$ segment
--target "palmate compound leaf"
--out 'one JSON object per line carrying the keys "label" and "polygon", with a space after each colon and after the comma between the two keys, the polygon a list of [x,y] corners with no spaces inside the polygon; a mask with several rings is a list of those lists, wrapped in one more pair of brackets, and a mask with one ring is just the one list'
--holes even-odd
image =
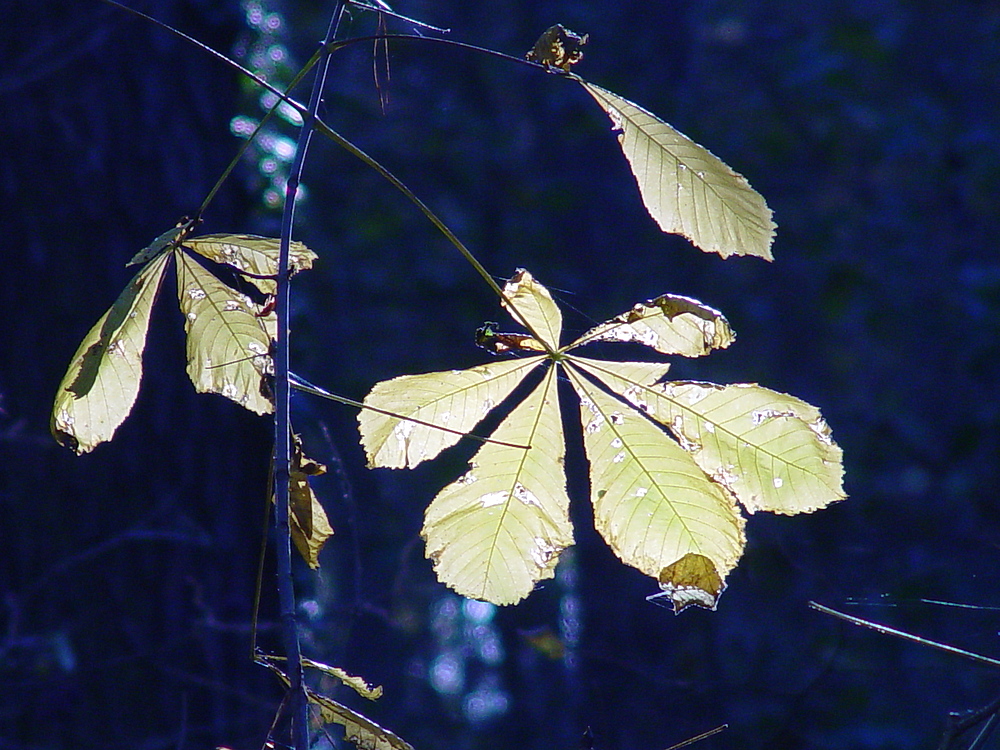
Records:
{"label": "palmate compound leaf", "polygon": [[816,408],[796,398],[752,384],[717,385],[710,383],[680,382],[659,383],[622,368],[620,364],[575,357],[574,363],[642,410],[650,418],[668,427],[680,444],[708,476],[735,497],[751,513],[761,510],[787,514],[815,511],[847,496],[843,491],[842,451],[832,440],[830,430]]}
{"label": "palmate compound leaf", "polygon": [[560,552],[572,543],[564,469],[564,444],[556,386],[556,368],[551,367],[535,390],[503,421],[492,436],[495,441],[531,447],[527,449],[488,442],[473,456],[467,473],[441,491],[427,509],[421,534],[427,543],[427,556],[433,560],[439,579],[464,596],[501,605],[512,604],[527,596],[539,580],[552,577]]}
{"label": "palmate compound leaf", "polygon": [[[274,370],[268,350],[276,332],[276,315],[230,287],[176,246],[181,245],[211,261],[230,265],[239,272],[272,277],[277,270],[280,241],[274,238],[224,234],[185,238],[196,222],[185,220],[159,236],[133,258],[128,265],[150,262],[139,271],[112,307],[86,336],[59,388],[51,419],[51,430],[58,442],[82,454],[110,438],[131,410],[137,396],[141,374],[141,360],[152,305],[168,262],[176,255],[180,306],[186,320],[189,375],[199,392],[217,392],[260,414],[272,412],[268,381]],[[316,255],[301,243],[292,242],[290,266],[293,273],[310,267]],[[248,278],[262,294],[273,294],[277,283],[271,278]]]}
{"label": "palmate compound leaf", "polygon": [[113,305],[86,335],[72,360],[69,368],[58,389],[51,419],[51,432],[58,442],[80,454],[87,453],[100,443],[109,440],[131,411],[138,393],[142,372],[142,357],[148,329],[151,309],[169,261],[170,255],[161,255],[138,272]]}
{"label": "palmate compound leaf", "polygon": [[185,321],[187,336],[187,371],[197,391],[218,393],[258,414],[272,413],[273,405],[265,384],[272,371],[273,364],[269,353],[270,343],[276,332],[276,317],[273,311],[267,312],[248,297],[232,289],[199,263],[195,258],[179,250],[176,254],[178,299]]}
{"label": "palmate compound leaf", "polygon": [[[574,366],[581,361],[576,357],[565,369],[580,398],[585,450],[590,463],[591,491],[596,527],[614,552],[626,563],[657,579],[663,570],[689,554],[699,555],[710,561],[721,581],[736,564],[745,544],[743,521],[731,496],[706,476],[689,454],[638,411],[612,397],[580,375]],[[613,363],[633,375],[645,368],[647,379],[657,376],[656,367],[637,363]]]}
{"label": "palmate compound leaf", "polygon": [[707,150],[641,107],[603,88],[579,79],[580,83],[607,113],[618,136],[620,145],[636,178],[645,207],[664,232],[682,234],[704,251],[719,253],[723,258],[733,255],[753,255],[772,261],[771,246],[775,228],[771,212],[761,195],[754,190],[744,178]]}
{"label": "palmate compound leaf", "polygon": [[[720,312],[688,298],[665,294],[595,328],[553,355],[505,362],[503,394],[510,393],[519,378],[547,357],[556,360],[544,383],[499,426],[493,438],[507,445],[486,444],[474,458],[471,472],[442,491],[428,510],[423,533],[441,578],[465,595],[484,598],[499,604],[519,600],[550,570],[547,566],[569,541],[569,527],[543,545],[518,546],[517,540],[546,539],[530,532],[545,520],[551,530],[560,530],[563,450],[555,396],[541,396],[562,366],[581,398],[585,446],[591,465],[592,496],[597,527],[619,558],[658,579],[664,594],[678,612],[690,604],[713,608],[744,546],[743,520],[736,506],[736,498],[751,508],[790,513],[813,510],[842,497],[840,454],[815,408],[791,397],[751,385],[722,386],[686,383],[662,383],[668,364],[587,360],[569,351],[593,341],[634,341],[664,352],[698,356],[731,343],[734,335]],[[455,426],[452,407],[470,401],[473,413],[461,429],[468,429],[499,399],[472,392],[455,403],[447,400],[469,387],[482,389],[483,368],[400,378],[375,386],[380,408],[398,403],[428,423]],[[456,435],[439,436],[428,451],[422,448],[433,428],[423,424],[413,457],[409,442],[417,427],[401,429],[402,421],[381,418],[363,439],[372,465],[403,466],[430,457],[458,440]],[[551,347],[558,339],[547,291],[522,270],[506,288],[528,299],[514,304]],[[548,487],[552,505],[524,501],[543,496],[520,476],[559,476],[559,487]],[[505,578],[492,575],[498,550],[509,572]],[[494,502],[519,512],[510,517],[487,513]],[[528,514],[529,524],[521,520],[524,506],[548,508],[542,516]],[[384,462],[378,454],[393,436],[397,445]],[[408,384],[417,384],[414,398],[406,394]],[[651,421],[660,420],[678,439]],[[546,552],[540,561],[532,559],[538,549]],[[487,366],[498,383],[496,364]],[[695,425],[701,432],[697,441],[691,437]],[[723,435],[715,443],[703,435]]]}

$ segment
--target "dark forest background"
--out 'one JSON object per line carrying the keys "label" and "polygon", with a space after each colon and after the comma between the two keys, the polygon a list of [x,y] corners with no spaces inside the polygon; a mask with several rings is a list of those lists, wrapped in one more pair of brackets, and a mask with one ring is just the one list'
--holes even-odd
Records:
{"label": "dark forest background", "polygon": [[[747,551],[716,611],[673,614],[644,601],[656,582],[622,566],[592,530],[581,447],[569,445],[577,545],[555,578],[517,607],[500,610],[459,599],[435,581],[418,535],[423,510],[437,489],[461,472],[473,445],[412,472],[366,471],[351,409],[296,396],[294,418],[314,456],[334,469],[317,486],[337,533],[323,554],[321,573],[299,572],[306,654],[384,684],[386,695],[373,705],[333,691],[421,749],[573,750],[589,725],[598,750],[659,749],[726,722],[729,730],[698,745],[704,748],[911,748],[936,746],[947,712],[984,705],[1000,692],[998,671],[849,625],[806,608],[808,599],[984,654],[1000,656],[1000,500],[1000,254],[1000,2],[889,0],[622,2],[398,0],[397,11],[452,29],[452,38],[521,55],[556,21],[592,38],[577,72],[658,114],[745,174],[776,212],[775,263],[708,256],[658,230],[645,211],[605,116],[579,87],[539,71],[440,45],[393,43],[384,112],[373,80],[371,44],[335,56],[322,117],[405,179],[500,278],[523,265],[579,312],[567,325],[580,330],[664,291],[690,295],[724,311],[741,338],[728,351],[674,366],[675,377],[756,382],[820,405],[846,455],[848,501],[808,517],[751,517]],[[5,3],[0,118],[1,308],[7,320],[0,343],[0,750],[260,748],[282,692],[272,676],[250,662],[250,617],[264,516],[271,425],[219,397],[195,394],[185,375],[181,321],[167,284],[154,317],[140,401],[113,441],[80,458],[54,444],[46,426],[55,389],[79,341],[132,275],[124,263],[155,236],[195,210],[238,147],[239,123],[261,116],[260,102],[229,68],[157,28],[93,0],[71,3]],[[380,378],[481,363],[488,355],[473,346],[474,329],[500,312],[492,293],[414,208],[375,174],[322,138],[313,139],[295,235],[321,255],[314,270],[296,279],[292,368],[328,389],[358,399]],[[282,81],[311,54],[326,28],[331,2],[135,0],[133,5]],[[278,212],[267,202],[295,129],[285,124],[248,157],[207,213],[203,231],[276,234]],[[266,561],[260,645],[277,651],[273,563]],[[375,19],[358,12],[342,34],[372,34]]]}

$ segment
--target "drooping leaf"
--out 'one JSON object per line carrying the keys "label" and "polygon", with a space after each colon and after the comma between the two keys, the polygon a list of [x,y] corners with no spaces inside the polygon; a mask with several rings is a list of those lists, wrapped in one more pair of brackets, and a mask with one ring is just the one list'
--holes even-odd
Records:
{"label": "drooping leaf", "polygon": [[[187,239],[183,242],[183,246],[217,263],[227,264],[238,271],[252,273],[257,277],[273,277],[277,274],[280,245],[280,239],[252,235],[230,234],[211,234]],[[293,241],[290,245],[290,267],[293,273],[311,268],[317,255],[302,243]],[[264,294],[274,294],[277,286],[275,278],[249,278]]]}
{"label": "drooping leaf", "polygon": [[[390,731],[385,729],[359,713],[306,686],[307,700],[318,709],[320,720],[326,724],[337,724],[344,727],[346,740],[351,742],[360,750],[414,750],[411,745]],[[258,662],[263,664],[276,674],[287,688],[290,684],[289,678],[276,665],[269,661]]]}
{"label": "drooping leaf", "polygon": [[762,196],[752,188],[743,176],[734,171],[710,152],[643,108],[603,88],[579,79],[583,86],[610,117],[621,147],[635,176],[646,208],[664,232],[682,234],[704,251],[717,252],[724,258],[733,255],[753,255],[772,261],[771,246],[775,227],[771,213]]}
{"label": "drooping leaf", "polygon": [[560,552],[573,542],[564,477],[564,442],[559,413],[555,369],[551,367],[542,382],[496,429],[494,440],[531,446],[528,450],[488,442],[474,455],[467,473],[441,491],[427,509],[422,534],[427,543],[427,556],[433,560],[439,579],[464,596],[503,605],[515,603],[528,595],[538,581],[552,576]]}
{"label": "drooping leaf", "polygon": [[724,316],[718,311],[696,300],[679,295],[665,294],[653,300],[637,304],[630,310],[590,330],[570,345],[567,349],[598,341],[636,342],[650,347],[662,353],[696,357],[705,355],[716,349],[727,348],[735,339],[735,335]]}
{"label": "drooping leaf", "polygon": [[344,727],[344,736],[346,740],[353,743],[360,750],[414,750],[411,745],[393,733],[360,714],[332,699],[307,688],[308,700],[319,708],[321,719],[324,723],[334,723]]}
{"label": "drooping leaf", "polygon": [[534,331],[553,350],[558,348],[560,335],[562,328],[562,315],[547,289],[536,281],[529,272],[519,268],[512,278],[506,284],[504,290],[507,299],[502,302],[503,306],[517,322]]}
{"label": "drooping leaf", "polygon": [[337,679],[341,682],[354,690],[360,695],[370,700],[375,700],[381,697],[383,690],[381,686],[370,686],[363,678],[349,674],[341,668],[325,664],[303,657],[301,661],[303,666],[318,670]]}
{"label": "drooping leaf", "polygon": [[151,309],[169,261],[170,255],[161,255],[139,271],[112,306],[86,335],[74,356],[57,392],[50,423],[52,434],[58,442],[80,454],[91,451],[99,443],[110,440],[116,430],[129,414],[136,400],[142,375],[142,358],[149,324]]}
{"label": "drooping leaf", "polygon": [[[587,362],[576,357],[565,369],[580,398],[585,450],[590,463],[591,491],[596,527],[614,552],[625,562],[653,577],[691,552],[708,558],[723,579],[741,556],[745,540],[742,519],[730,495],[706,476],[686,451],[640,413],[608,395],[580,375],[574,366],[586,367]],[[609,368],[616,363],[598,363]]]}
{"label": "drooping leaf", "polygon": [[177,285],[180,308],[184,315],[187,335],[187,371],[197,391],[218,393],[258,414],[272,413],[273,405],[266,384],[274,369],[269,350],[276,331],[276,317],[273,312],[264,313],[263,308],[225,284],[185,252],[177,252]]}
{"label": "drooping leaf", "polygon": [[661,571],[659,578],[661,592],[647,597],[647,601],[652,601],[658,604],[665,600],[670,602],[676,615],[689,606],[696,605],[706,609],[714,610],[720,597],[726,586],[712,561],[707,557],[694,553],[688,553],[679,560]]}
{"label": "drooping leaf", "polygon": [[[369,467],[411,468],[423,461],[435,457],[443,450],[455,444],[496,406],[508,396],[527,372],[542,361],[541,356],[518,360],[495,362],[462,371],[450,371],[404,376],[378,383],[364,399],[364,405],[401,416],[393,416],[363,408],[358,418]],[[437,430],[431,425],[439,425],[452,431]],[[423,425],[405,418],[420,419]]]}
{"label": "drooping leaf", "polygon": [[290,524],[291,535],[297,549],[312,569],[319,569],[318,555],[328,538],[334,533],[324,509],[309,484],[309,477],[323,474],[327,471],[325,466],[306,457],[302,454],[301,440],[295,435],[289,486]]}

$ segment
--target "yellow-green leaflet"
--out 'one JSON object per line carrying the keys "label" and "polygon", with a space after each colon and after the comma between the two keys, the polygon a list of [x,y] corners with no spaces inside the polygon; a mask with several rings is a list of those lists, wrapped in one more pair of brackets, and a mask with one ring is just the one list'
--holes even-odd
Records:
{"label": "yellow-green leaflet", "polygon": [[617,400],[575,373],[574,368],[567,368],[572,384],[580,396],[584,443],[591,469],[591,492],[596,527],[616,554],[625,562],[656,578],[664,568],[690,553],[696,553],[709,559],[723,578],[735,566],[744,546],[743,521],[730,495],[705,475],[688,453],[640,413]]}
{"label": "yellow-green leaflet", "polygon": [[693,299],[677,295],[665,294],[655,299],[634,305],[631,309],[591,329],[570,345],[567,349],[598,341],[634,342],[648,346],[662,353],[694,357],[706,355],[714,349],[727,348],[735,339],[735,335],[724,316],[718,311]]}
{"label": "yellow-green leaflet", "polygon": [[180,308],[184,316],[187,335],[187,371],[197,391],[218,393],[258,414],[272,413],[273,405],[261,383],[271,365],[269,348],[276,322],[273,312],[264,317],[256,317],[260,309],[251,300],[225,284],[186,253],[177,252],[177,286]]}
{"label": "yellow-green leaflet", "polygon": [[[495,407],[504,400],[530,370],[542,362],[543,358],[538,356],[520,360],[498,361],[466,370],[448,371],[403,376],[378,383],[364,399],[364,405],[398,415],[394,416],[363,408],[358,417],[360,430],[370,467],[411,468],[423,461],[434,458],[444,449],[457,443],[464,432],[470,431]],[[428,425],[438,425],[454,431],[440,430]],[[420,419],[426,425],[405,418]]]}
{"label": "yellow-green leaflet", "polygon": [[[259,276],[275,276],[277,272],[280,243],[280,239],[252,235],[230,234],[214,234],[190,238],[184,241],[183,246],[215,262],[229,265],[241,272],[246,272]],[[311,268],[317,255],[301,242],[291,242],[289,264],[292,273]],[[276,280],[272,278],[247,278],[265,294],[274,294],[276,290]]]}
{"label": "yellow-green leaflet", "polygon": [[125,288],[117,300],[85,336],[73,358],[57,392],[50,423],[52,433],[58,442],[80,454],[88,452],[100,443],[109,440],[131,411],[139,390],[142,374],[142,360],[152,307],[171,255],[162,254],[140,270]]}

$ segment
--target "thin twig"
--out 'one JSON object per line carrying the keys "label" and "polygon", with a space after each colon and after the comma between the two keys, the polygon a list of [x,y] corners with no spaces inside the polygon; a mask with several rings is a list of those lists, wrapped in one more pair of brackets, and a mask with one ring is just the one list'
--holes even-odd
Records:
{"label": "thin twig", "polygon": [[382,415],[468,438],[476,441],[526,450],[530,450],[531,446],[512,443],[496,440],[471,433],[446,427],[419,419],[402,415],[334,394],[307,381],[302,377],[290,372],[289,374],[291,387],[300,391],[345,405],[374,412]]}
{"label": "thin twig", "polygon": [[890,635],[952,654],[958,655],[979,663],[1000,667],[1000,660],[994,659],[945,644],[929,640],[912,634],[836,611],[812,601],[807,604],[812,608],[823,613],[839,618],[853,624],[869,628],[881,633]]}
{"label": "thin twig", "polygon": [[687,747],[697,742],[715,735],[727,729],[729,724],[724,724],[674,745],[666,750],[679,750],[682,748]]}
{"label": "thin twig", "polygon": [[983,743],[987,741],[995,728],[997,723],[998,715],[995,710],[990,716],[976,737],[970,745],[968,750],[975,750]]}
{"label": "thin twig", "polygon": [[948,722],[937,750],[952,750],[955,742],[959,736],[983,721],[988,720],[984,728],[970,746],[970,750],[984,736],[984,732],[988,735],[993,727],[992,723],[1000,710],[1000,696],[981,708],[959,713],[954,711],[948,715]]}
{"label": "thin twig", "polygon": [[[143,18],[180,37],[210,54],[275,95],[298,111],[317,131],[356,157],[382,176],[407,197],[453,245],[500,299],[504,300],[513,311],[517,309],[507,297],[502,289],[489,273],[447,225],[397,177],[384,166],[327,125],[306,107],[238,63],[200,41],[148,15],[112,0],[103,1]],[[299,74],[304,74],[316,64],[321,55],[338,50],[355,43],[379,40],[419,41],[445,44],[536,68],[557,76],[577,80],[579,76],[504,53],[453,40],[413,35],[384,34],[353,38],[342,42],[327,42],[306,64]],[[519,315],[520,321],[536,340],[540,342],[550,356],[558,355],[523,316]]]}
{"label": "thin twig", "polygon": [[[295,614],[296,606],[291,564],[291,539],[289,517],[289,493],[291,456],[290,394],[289,377],[290,249],[295,200],[329,65],[329,55],[323,53],[315,77],[308,107],[299,136],[295,157],[289,173],[282,219],[276,296],[277,336],[275,351],[275,523],[277,542],[278,591],[288,669],[292,724],[292,742],[295,750],[309,750],[308,698],[302,672],[300,644]],[[338,2],[334,10],[323,46],[327,45],[335,34],[342,4]]]}

